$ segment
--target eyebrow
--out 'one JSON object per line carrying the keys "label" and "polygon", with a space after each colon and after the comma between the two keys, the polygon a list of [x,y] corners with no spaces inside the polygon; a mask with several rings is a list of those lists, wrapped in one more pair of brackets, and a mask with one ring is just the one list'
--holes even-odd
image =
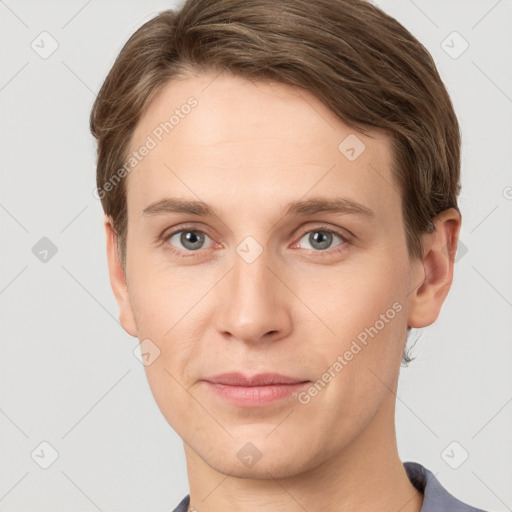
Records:
{"label": "eyebrow", "polygon": [[[335,198],[314,198],[307,200],[299,200],[288,204],[285,209],[284,216],[296,215],[303,216],[319,213],[358,214],[370,217],[375,217],[374,212],[367,207],[355,201],[345,198],[337,197]],[[215,216],[220,217],[219,213],[211,206],[201,201],[187,200],[176,198],[166,198],[155,202],[146,207],[141,214],[144,216],[153,216],[171,213],[183,213],[200,216]]]}

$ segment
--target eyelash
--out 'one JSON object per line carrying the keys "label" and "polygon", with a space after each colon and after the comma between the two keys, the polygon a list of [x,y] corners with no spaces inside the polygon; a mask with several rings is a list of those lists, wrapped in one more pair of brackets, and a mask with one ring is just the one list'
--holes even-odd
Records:
{"label": "eyelash", "polygon": [[[338,236],[342,242],[333,249],[320,250],[306,249],[307,253],[323,256],[331,256],[342,252],[346,250],[348,245],[353,242],[353,234],[342,233],[325,226],[319,226],[312,228],[306,229],[300,233],[298,241],[293,245],[297,245],[300,240],[307,234],[313,232],[320,232],[327,233]],[[203,249],[201,249],[194,251],[184,251],[177,249],[168,242],[169,238],[179,233],[183,232],[192,231],[204,234],[213,239],[208,233],[199,229],[195,229],[194,225],[186,225],[168,233],[163,233],[159,238],[161,242],[165,245],[165,249],[180,257],[193,257]]]}

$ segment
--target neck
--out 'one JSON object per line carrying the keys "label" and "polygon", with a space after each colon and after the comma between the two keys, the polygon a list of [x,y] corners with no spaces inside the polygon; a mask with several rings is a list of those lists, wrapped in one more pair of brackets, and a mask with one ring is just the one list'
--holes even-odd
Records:
{"label": "neck", "polygon": [[320,465],[286,478],[250,479],[222,474],[206,464],[202,458],[186,444],[185,449],[190,490],[190,510],[204,512],[219,512],[227,510],[243,510],[247,512],[302,512],[306,510],[321,510],[325,512],[362,512],[378,510],[382,512],[420,512],[424,496],[411,483],[399,457],[397,448],[394,419],[394,395],[389,392],[389,397],[364,430],[352,441],[336,453],[325,459]]}

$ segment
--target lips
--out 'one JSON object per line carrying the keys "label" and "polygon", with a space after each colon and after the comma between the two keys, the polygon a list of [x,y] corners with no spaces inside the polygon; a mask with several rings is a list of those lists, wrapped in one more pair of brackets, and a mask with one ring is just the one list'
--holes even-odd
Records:
{"label": "lips", "polygon": [[297,384],[310,381],[303,379],[291,377],[275,373],[264,373],[251,376],[246,376],[240,373],[227,373],[204,379],[202,379],[213,384],[220,384],[230,386],[243,386],[247,387],[277,385],[284,385]]}
{"label": "lips", "polygon": [[297,393],[306,386],[310,385],[310,381],[298,378],[283,375],[275,373],[265,373],[249,376],[239,373],[226,373],[203,379],[203,382],[207,390],[231,404],[241,407],[263,407],[290,397]]}

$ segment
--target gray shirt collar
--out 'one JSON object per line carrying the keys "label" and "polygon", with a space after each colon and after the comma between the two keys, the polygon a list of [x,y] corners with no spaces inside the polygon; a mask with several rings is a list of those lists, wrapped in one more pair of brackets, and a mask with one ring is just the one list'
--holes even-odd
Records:
{"label": "gray shirt collar", "polygon": [[485,512],[480,509],[475,508],[460,501],[447,491],[441,484],[433,473],[418,462],[403,462],[404,467],[411,482],[418,490],[424,494],[423,504],[420,512]]}

